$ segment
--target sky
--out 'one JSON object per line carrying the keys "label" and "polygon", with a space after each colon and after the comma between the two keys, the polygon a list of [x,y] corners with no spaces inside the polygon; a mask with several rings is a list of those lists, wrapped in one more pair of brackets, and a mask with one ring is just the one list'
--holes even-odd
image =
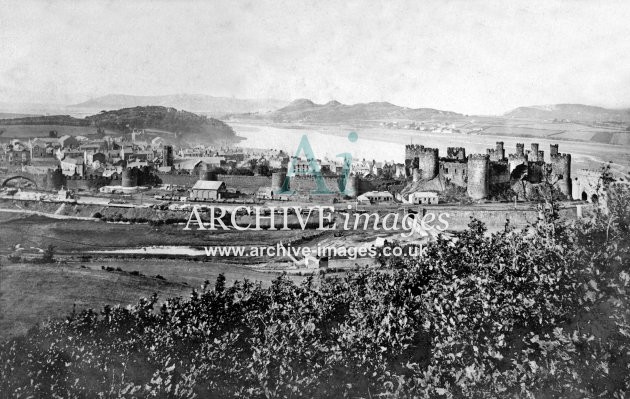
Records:
{"label": "sky", "polygon": [[630,107],[630,1],[494,1],[292,0],[136,1],[0,1],[0,102],[23,102],[72,104],[105,94],[159,95],[188,93],[241,98],[310,99],[320,103],[334,99],[344,103],[388,101],[401,106],[434,108],[472,114],[501,114],[521,105],[579,103],[611,107]]}

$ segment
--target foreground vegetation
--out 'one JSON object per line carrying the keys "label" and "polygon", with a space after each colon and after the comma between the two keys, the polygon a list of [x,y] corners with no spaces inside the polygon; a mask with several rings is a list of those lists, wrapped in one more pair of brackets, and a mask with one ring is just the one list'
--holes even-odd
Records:
{"label": "foreground vegetation", "polygon": [[214,398],[232,397],[269,398],[310,397],[567,397],[626,397],[630,391],[630,194],[625,186],[609,192],[609,213],[597,212],[589,219],[568,225],[558,221],[552,206],[529,232],[517,232],[509,228],[488,237],[483,224],[475,220],[456,242],[442,240],[430,245],[424,258],[402,260],[404,267],[388,272],[362,271],[344,278],[324,280],[317,289],[310,278],[298,286],[281,277],[269,289],[245,280],[228,288],[220,275],[213,288],[205,284],[200,291],[193,291],[189,298],[172,298],[158,307],[156,296],[128,307],[112,307],[70,315],[65,322],[54,322],[0,346],[0,392],[17,397],[123,397]]}

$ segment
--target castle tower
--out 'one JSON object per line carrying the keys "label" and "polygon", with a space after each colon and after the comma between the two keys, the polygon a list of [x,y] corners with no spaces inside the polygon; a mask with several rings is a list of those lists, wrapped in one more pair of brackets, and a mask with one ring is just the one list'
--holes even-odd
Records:
{"label": "castle tower", "polygon": [[425,148],[421,145],[415,145],[411,144],[405,146],[405,172],[406,176],[411,176],[412,171],[414,168],[418,168],[418,159],[420,152]]}
{"label": "castle tower", "polygon": [[500,141],[496,142],[496,146],[495,149],[488,149],[487,152],[489,156],[490,154],[490,160],[496,162],[502,161],[505,159],[505,155],[504,142]]}
{"label": "castle tower", "polygon": [[531,143],[531,150],[529,154],[528,160],[531,162],[535,162],[539,161],[538,157],[539,153],[539,144],[537,143]]}
{"label": "castle tower", "polygon": [[550,144],[550,157],[554,157],[553,156],[558,154],[559,153],[558,151],[559,147],[558,144]]}
{"label": "castle tower", "polygon": [[281,171],[272,173],[271,182],[271,190],[276,194],[282,192],[289,191],[290,185],[290,180],[287,176],[287,171]]}
{"label": "castle tower", "polygon": [[396,164],[396,170],[395,174],[396,178],[404,178],[405,176],[405,174],[404,165]]}
{"label": "castle tower", "polygon": [[516,155],[524,155],[524,143],[516,143]]}
{"label": "castle tower", "polygon": [[556,154],[551,156],[551,177],[552,181],[557,181],[555,185],[563,194],[569,198],[571,198],[572,194],[571,165],[571,154]]}
{"label": "castle tower", "polygon": [[470,198],[475,199],[485,199],[489,194],[489,166],[490,164],[489,155],[485,154],[473,154],[468,156],[467,165],[468,180],[467,185],[467,193]]}
{"label": "castle tower", "polygon": [[414,168],[412,171],[412,178],[413,182],[419,182],[421,179],[421,174],[419,169],[418,168]]}
{"label": "castle tower", "polygon": [[350,175],[352,176],[348,176],[344,191],[345,195],[351,198],[356,198],[359,194],[359,189],[360,181],[359,177],[358,177],[354,175]]}
{"label": "castle tower", "polygon": [[466,155],[465,148],[463,147],[448,147],[447,150],[447,158],[451,159],[464,160],[466,159]]}
{"label": "castle tower", "polygon": [[434,178],[438,175],[439,169],[439,153],[438,149],[434,148],[422,148],[418,154],[418,167],[421,171],[422,179],[426,180],[430,180]]}
{"label": "castle tower", "polygon": [[173,166],[173,147],[169,145],[164,145],[162,149],[162,166],[169,167],[169,166]]}
{"label": "castle tower", "polygon": [[122,187],[133,187],[137,186],[137,174],[135,170],[133,169],[125,169],[122,173]]}

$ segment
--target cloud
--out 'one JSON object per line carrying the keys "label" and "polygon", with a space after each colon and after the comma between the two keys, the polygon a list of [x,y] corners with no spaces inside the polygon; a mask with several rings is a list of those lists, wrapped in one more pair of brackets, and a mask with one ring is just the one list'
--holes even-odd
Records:
{"label": "cloud", "polygon": [[596,2],[569,2],[359,1],[335,2],[326,0],[301,2],[285,1],[149,2],[89,1],[75,2],[34,1],[0,6],[0,82],[6,101],[63,102],[112,93],[151,95],[189,92],[238,97],[309,98],[323,102],[334,98],[344,102],[389,101],[410,107],[427,106],[469,113],[500,113],[520,105],[577,102],[608,106],[627,106],[630,57],[630,4],[618,1]]}

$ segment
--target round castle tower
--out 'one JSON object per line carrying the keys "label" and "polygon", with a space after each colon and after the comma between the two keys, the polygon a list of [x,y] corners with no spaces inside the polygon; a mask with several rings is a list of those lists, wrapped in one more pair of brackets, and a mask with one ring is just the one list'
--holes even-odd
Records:
{"label": "round castle tower", "polygon": [[475,199],[485,199],[489,194],[489,154],[473,154],[468,156],[467,167],[468,180],[467,183],[467,193],[470,198]]}
{"label": "round castle tower", "polygon": [[133,169],[125,169],[122,173],[122,187],[133,187],[137,186],[137,175],[135,170]]}
{"label": "round castle tower", "polygon": [[563,154],[557,153],[551,156],[551,167],[552,179],[557,180],[556,185],[561,192],[567,197],[571,198],[572,194],[571,167],[571,154]]}
{"label": "round castle tower", "polygon": [[356,198],[359,194],[360,188],[360,178],[354,175],[351,175],[347,177],[347,181],[345,185],[344,192],[345,195],[352,198]]}
{"label": "round castle tower", "polygon": [[289,187],[290,185],[289,180],[287,177],[287,171],[281,171],[272,173],[271,182],[271,190],[275,193],[277,193],[285,191],[289,191]]}
{"label": "round castle tower", "polygon": [[418,161],[419,153],[425,148],[421,145],[417,145],[411,144],[405,146],[405,173],[407,177],[412,175],[412,169],[418,167]]}
{"label": "round castle tower", "polygon": [[531,143],[531,149],[529,153],[529,158],[528,160],[532,162],[536,162],[539,161],[539,144],[537,143]]}
{"label": "round castle tower", "polygon": [[438,175],[439,169],[439,152],[437,148],[422,148],[418,154],[418,167],[421,171],[421,175],[422,179],[426,180],[430,180],[434,178]]}

